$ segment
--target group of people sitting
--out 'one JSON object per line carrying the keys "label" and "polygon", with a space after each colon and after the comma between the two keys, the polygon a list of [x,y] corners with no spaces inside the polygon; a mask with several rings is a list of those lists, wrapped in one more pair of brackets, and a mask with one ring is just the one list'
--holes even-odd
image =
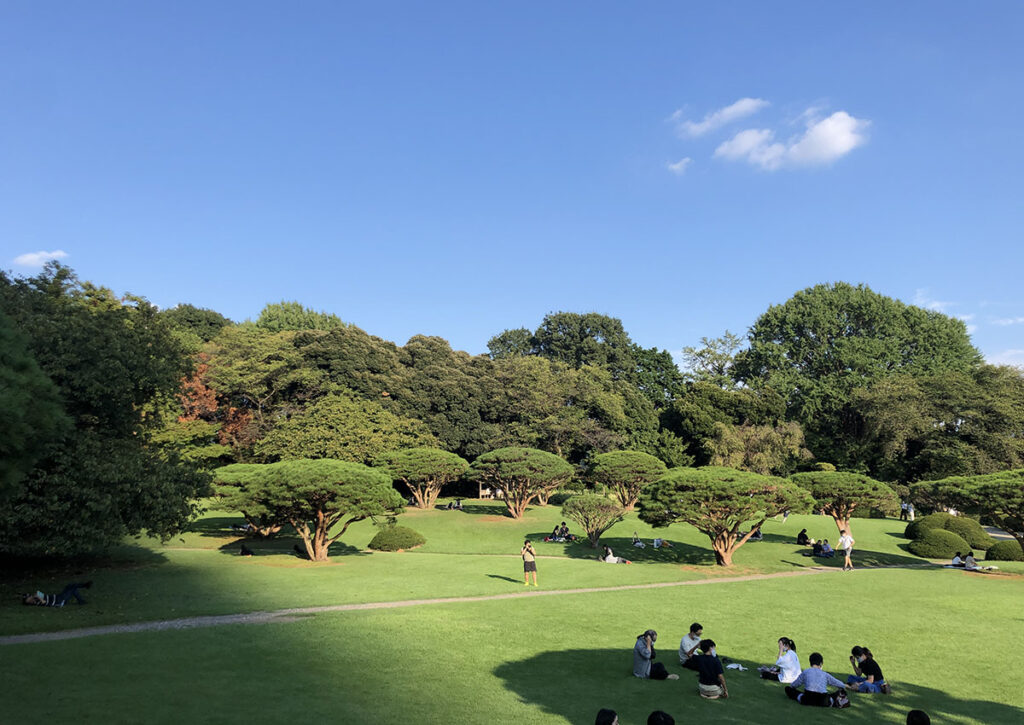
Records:
{"label": "group of people sitting", "polygon": [[806,529],[802,529],[798,534],[796,540],[797,545],[802,546],[810,546],[812,551],[803,553],[804,556],[811,556],[825,558],[830,558],[834,557],[836,553],[834,548],[830,545],[827,539],[819,541],[809,537]]}
{"label": "group of people sitting", "polygon": [[[654,538],[652,544],[654,549],[665,548],[673,548],[671,543],[661,538]],[[632,538],[632,545],[637,548],[644,549],[648,545],[640,539],[636,531],[634,531]]]}
{"label": "group of people sitting", "polygon": [[[808,668],[802,670],[794,641],[786,636],[778,639],[778,656],[774,665],[759,667],[760,678],[784,683],[786,696],[804,705],[840,708],[849,707],[848,688],[861,693],[889,693],[890,689],[880,667],[867,647],[855,645],[851,651],[850,662],[854,672],[843,682],[823,670],[823,656],[817,652],[810,654]],[[746,669],[735,663],[724,667],[717,653],[715,641],[703,637],[703,626],[695,621],[681,640],[678,652],[680,666],[698,673],[698,693],[705,699],[729,698],[729,693],[724,672],[724,668]],[[643,679],[678,679],[678,675],[670,673],[662,662],[655,662],[657,634],[656,630],[648,630],[637,637],[633,650],[633,676]],[[837,688],[835,692],[829,692],[829,686]]]}
{"label": "group of people sitting", "polygon": [[965,556],[960,554],[962,553],[957,551],[950,564],[944,566],[955,568],[963,568],[968,571],[974,571],[997,570],[999,567],[991,566],[980,566],[973,555],[972,551],[967,551]]}
{"label": "group of people sitting", "polygon": [[449,501],[447,505],[445,506],[445,510],[463,510],[462,499],[456,499],[453,501]]}
{"label": "group of people sitting", "polygon": [[560,525],[554,527],[553,532],[543,540],[546,542],[554,542],[558,543],[567,542],[573,542],[577,540],[577,536],[570,533],[567,525],[565,521],[562,521]]}

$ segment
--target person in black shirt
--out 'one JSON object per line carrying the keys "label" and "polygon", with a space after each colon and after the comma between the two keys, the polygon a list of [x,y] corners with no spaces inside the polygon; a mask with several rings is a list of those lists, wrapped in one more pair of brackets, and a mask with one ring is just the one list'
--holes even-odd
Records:
{"label": "person in black shirt", "polygon": [[885,681],[881,669],[874,659],[872,654],[868,648],[859,646],[854,646],[851,651],[850,661],[855,673],[847,678],[847,684],[855,688],[860,693],[878,693],[889,694],[890,690],[889,686]]}
{"label": "person in black shirt", "polygon": [[796,540],[797,545],[805,546],[809,544],[809,539],[806,529],[802,529],[798,534]]}
{"label": "person in black shirt", "polygon": [[706,699],[728,698],[728,692],[722,665],[717,657],[715,641],[709,639],[701,640],[699,647],[700,653],[693,658],[696,662],[696,667],[698,672],[699,694]]}

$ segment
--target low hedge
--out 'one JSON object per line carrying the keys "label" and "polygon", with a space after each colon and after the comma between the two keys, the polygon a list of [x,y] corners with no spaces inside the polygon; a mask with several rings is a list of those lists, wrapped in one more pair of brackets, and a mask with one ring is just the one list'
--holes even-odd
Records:
{"label": "low hedge", "polygon": [[988,550],[985,557],[987,561],[1024,561],[1024,551],[1016,540],[1004,540],[993,544]]}
{"label": "low hedge", "polygon": [[406,527],[396,525],[382,528],[368,544],[368,548],[380,551],[397,551],[411,549],[426,543],[425,537],[420,533]]}
{"label": "low hedge", "polygon": [[966,541],[961,537],[953,532],[942,529],[931,529],[926,531],[918,538],[913,540],[909,545],[910,551],[920,557],[935,559],[950,559],[958,552],[965,554],[970,548]]}
{"label": "low hedge", "polygon": [[919,518],[907,525],[904,536],[909,539],[919,539],[927,529],[944,529],[948,520],[955,517],[945,512],[938,512]]}
{"label": "low hedge", "polygon": [[960,536],[974,549],[987,550],[997,542],[991,537],[977,521],[968,517],[956,516],[945,522],[943,528]]}

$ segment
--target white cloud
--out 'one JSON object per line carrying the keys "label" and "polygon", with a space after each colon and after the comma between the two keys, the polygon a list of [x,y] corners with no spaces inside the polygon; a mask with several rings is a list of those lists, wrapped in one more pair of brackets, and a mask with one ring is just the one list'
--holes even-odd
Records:
{"label": "white cloud", "polygon": [[677,124],[677,130],[681,136],[694,138],[721,127],[731,122],[752,114],[769,105],[769,101],[747,97],[738,100],[730,105],[706,114],[702,121],[696,122],[682,119],[683,113],[681,109],[676,111],[671,117]]}
{"label": "white cloud", "polygon": [[1024,349],[1008,349],[991,356],[986,356],[988,363],[996,365],[1009,365],[1019,367],[1024,367]]}
{"label": "white cloud", "polygon": [[[913,303],[916,306],[935,311],[943,312],[956,303],[936,300],[931,298],[927,289],[922,288],[915,291]],[[961,319],[970,319],[973,315],[969,317],[961,317]]]}
{"label": "white cloud", "polygon": [[749,129],[739,132],[731,139],[719,145],[713,155],[730,160],[744,160],[765,170],[773,171],[783,167],[796,167],[828,164],[840,158],[867,141],[866,131],[871,121],[855,118],[844,111],[838,111],[823,119],[807,118],[805,132],[784,142],[774,141],[774,131],[766,129]]}
{"label": "white cloud", "polygon": [[56,250],[51,252],[45,251],[41,251],[30,253],[20,255],[13,260],[13,264],[20,266],[31,267],[40,267],[50,261],[67,257],[68,255],[64,250]]}
{"label": "white cloud", "polygon": [[1008,326],[1018,324],[1024,324],[1024,317],[1015,317],[1013,318],[1002,318],[993,320],[994,324],[1002,326]]}
{"label": "white cloud", "polygon": [[692,162],[691,157],[686,157],[674,163],[669,163],[665,166],[672,172],[677,175],[683,175],[688,167]]}

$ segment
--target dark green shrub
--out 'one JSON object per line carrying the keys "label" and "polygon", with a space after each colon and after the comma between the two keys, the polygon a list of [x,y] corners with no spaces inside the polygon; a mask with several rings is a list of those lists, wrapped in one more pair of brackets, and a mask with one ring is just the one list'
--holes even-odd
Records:
{"label": "dark green shrub", "polygon": [[1019,543],[1015,540],[1004,540],[993,544],[988,550],[985,557],[987,561],[1024,561],[1024,551]]}
{"label": "dark green shrub", "polygon": [[936,559],[950,559],[958,552],[965,554],[970,548],[966,541],[955,533],[941,529],[929,529],[909,544],[909,550],[920,557]]}
{"label": "dark green shrub", "polygon": [[909,539],[916,539],[921,537],[926,530],[933,529],[944,529],[946,522],[954,517],[947,513],[943,512],[937,512],[920,518],[908,524],[905,530],[905,537]]}
{"label": "dark green shrub", "polygon": [[958,517],[951,517],[945,524],[943,528],[960,536],[974,549],[986,550],[996,543],[994,539],[986,532],[978,522],[970,518],[957,516]]}
{"label": "dark green shrub", "polygon": [[381,551],[395,551],[411,549],[426,543],[425,536],[409,528],[395,525],[382,528],[368,544],[368,548]]}

